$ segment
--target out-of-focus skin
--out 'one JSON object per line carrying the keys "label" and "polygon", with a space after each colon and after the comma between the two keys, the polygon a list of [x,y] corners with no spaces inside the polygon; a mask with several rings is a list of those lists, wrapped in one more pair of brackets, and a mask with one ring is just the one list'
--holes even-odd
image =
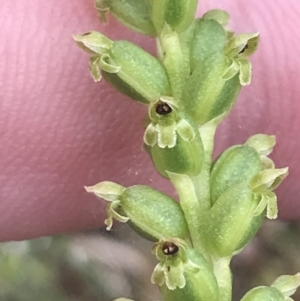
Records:
{"label": "out-of-focus skin", "polygon": [[[143,131],[141,121],[146,112],[146,108],[117,93],[104,82],[94,83],[88,72],[88,55],[78,48],[72,39],[71,34],[97,30],[102,31],[114,40],[128,38],[154,53],[154,41],[126,29],[111,19],[109,26],[103,26],[98,20],[92,0],[20,1],[2,0],[0,8],[1,21],[0,32],[0,241],[19,240],[52,234],[102,226],[105,215],[105,203],[84,192],[83,185],[91,185],[103,180],[117,181],[123,185],[148,184],[174,195],[174,191],[170,184],[156,173],[147,155],[142,149],[142,139]],[[218,132],[216,142],[218,152],[232,144],[241,143],[250,135],[260,132],[276,135],[278,144],[273,155],[278,167],[290,166],[290,175],[278,190],[280,217],[286,219],[296,219],[300,217],[300,164],[299,155],[300,141],[299,137],[300,119],[300,18],[300,3],[296,0],[253,1],[225,0],[200,0],[199,14],[210,8],[225,8],[231,15],[231,27],[238,32],[261,31],[261,41],[259,50],[251,59],[253,66],[253,80],[251,86],[244,88],[232,114],[223,124]]]}

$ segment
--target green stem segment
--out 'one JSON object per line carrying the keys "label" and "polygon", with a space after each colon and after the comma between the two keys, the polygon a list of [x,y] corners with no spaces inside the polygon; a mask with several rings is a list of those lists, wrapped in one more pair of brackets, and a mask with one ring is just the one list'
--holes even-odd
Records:
{"label": "green stem segment", "polygon": [[217,127],[224,117],[224,114],[222,114],[207,123],[203,125],[199,128],[200,137],[201,137],[204,149],[204,158],[202,168],[200,173],[196,176],[191,178],[194,184],[195,190],[200,204],[201,212],[205,212],[211,208],[210,195],[210,171],[212,158],[212,154],[214,145],[214,138]]}
{"label": "green stem segment", "polygon": [[219,288],[219,301],[231,301],[232,299],[232,276],[229,264],[230,266],[231,257],[227,257],[225,258],[221,258],[215,261],[214,262],[214,273],[217,279],[218,284]]}
{"label": "green stem segment", "polygon": [[194,248],[201,252],[204,257],[210,262],[211,260],[209,255],[204,248],[202,244],[201,233],[199,230],[200,226],[200,222],[201,210],[200,206],[195,189],[192,179],[186,175],[168,172],[167,172],[169,177],[177,192],[179,196],[180,200],[180,204],[185,216],[193,245]]}

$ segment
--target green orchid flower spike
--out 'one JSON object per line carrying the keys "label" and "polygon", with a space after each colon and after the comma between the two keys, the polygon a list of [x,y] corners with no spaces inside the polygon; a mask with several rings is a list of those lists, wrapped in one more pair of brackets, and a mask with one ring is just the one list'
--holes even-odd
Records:
{"label": "green orchid flower spike", "polygon": [[182,300],[191,301],[197,300],[202,301],[206,300],[217,301],[219,293],[218,290],[218,285],[211,266],[207,262],[201,254],[193,249],[189,248],[185,242],[179,239],[170,239],[166,238],[161,240],[155,244],[152,251],[156,256],[159,261],[153,272],[151,281],[159,285],[164,301],[178,301]]}
{"label": "green orchid flower spike", "polygon": [[[92,31],[73,37],[79,47],[89,54],[89,67],[92,78],[97,82],[103,78],[117,90],[138,103],[147,106],[148,114],[144,120],[143,144],[150,157],[157,172],[173,184],[178,201],[159,191],[144,185],[123,186],[107,180],[84,189],[107,202],[107,217],[104,222],[110,231],[115,220],[128,224],[137,234],[155,243],[152,250],[159,262],[152,273],[151,282],[158,285],[163,301],[232,301],[232,278],[230,266],[231,259],[245,248],[260,228],[265,218],[274,219],[278,216],[277,197],[274,191],[288,174],[288,167],[277,168],[270,156],[276,143],[275,136],[259,133],[248,138],[244,143],[231,146],[213,160],[215,134],[218,126],[230,113],[242,87],[251,83],[252,67],[249,59],[258,48],[259,33],[244,33],[235,35],[228,27],[229,15],[225,10],[213,9],[195,19],[198,0],[96,0],[95,6],[102,21],[106,22],[109,13],[122,24],[136,32],[154,38],[157,50],[155,56],[133,43],[122,40],[113,41],[100,32]],[[260,286],[250,290],[240,301],[292,301],[291,297],[300,285],[300,273],[293,276],[285,275],[277,278],[271,286]],[[127,298],[119,298],[114,301],[134,301]]]}
{"label": "green orchid flower spike", "polygon": [[108,217],[105,222],[109,231],[113,224],[113,218],[121,222],[127,222],[136,231],[145,238],[150,240],[155,241],[163,237],[178,237],[189,241],[189,234],[184,215],[179,205],[176,201],[164,194],[147,186],[137,185],[126,188],[116,183],[106,181],[86,188],[87,191],[109,202],[107,209]]}

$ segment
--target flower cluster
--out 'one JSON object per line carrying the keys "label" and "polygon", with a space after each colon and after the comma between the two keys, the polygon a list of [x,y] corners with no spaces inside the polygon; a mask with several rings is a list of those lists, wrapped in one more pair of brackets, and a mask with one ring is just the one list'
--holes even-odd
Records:
{"label": "flower cluster", "polygon": [[[288,174],[288,168],[275,168],[274,162],[268,157],[276,143],[274,136],[259,134],[252,136],[242,144],[231,146],[213,161],[212,154],[216,128],[230,112],[242,87],[251,83],[252,66],[248,58],[256,51],[259,40],[259,33],[235,34],[227,28],[229,13],[217,9],[209,11],[199,18],[195,18],[198,0],[96,0],[95,6],[102,21],[107,21],[107,14],[111,14],[124,25],[135,31],[155,38],[157,43],[157,57],[153,56],[135,44],[122,40],[113,41],[101,33],[93,31],[80,35],[73,36],[78,45],[90,55],[89,64],[91,75],[95,81],[105,80],[119,91],[148,108],[148,117],[143,140],[144,146],[159,174],[171,181],[179,196],[179,202],[148,186],[137,185],[126,188],[116,183],[105,181],[85,189],[108,202],[106,224],[108,230],[113,226],[113,219],[128,223],[139,235],[156,242],[152,250],[159,262],[153,271],[152,282],[158,284],[164,301],[209,301],[231,301],[231,273],[229,265],[232,257],[243,249],[258,231],[265,217],[272,219],[277,218],[277,200],[274,190]],[[254,288],[243,297],[242,301],[271,300],[293,300],[289,298],[300,284],[300,275],[279,277],[271,286]]]}

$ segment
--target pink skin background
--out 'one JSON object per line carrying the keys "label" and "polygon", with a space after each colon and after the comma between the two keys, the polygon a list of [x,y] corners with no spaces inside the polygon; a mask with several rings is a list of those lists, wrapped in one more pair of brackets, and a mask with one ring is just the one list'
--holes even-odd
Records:
{"label": "pink skin background", "polygon": [[[83,187],[105,180],[115,181],[123,185],[143,184],[150,185],[175,196],[174,190],[168,182],[157,175],[147,155],[142,149],[142,119],[146,112],[146,108],[117,93],[106,82],[94,83],[88,72],[88,56],[76,46],[71,37],[72,33],[84,33],[90,30],[100,30],[113,39],[129,39],[155,54],[154,41],[124,28],[111,18],[109,26],[103,26],[98,20],[97,13],[93,6],[93,0],[20,1],[2,0],[0,8],[0,142],[0,241],[29,239],[40,236],[103,226],[105,215],[104,202],[86,193]],[[297,219],[300,215],[300,165],[299,160],[300,86],[299,82],[300,68],[300,4],[298,0],[249,1],[231,0],[201,0],[198,16],[212,8],[226,9],[231,15],[231,28],[238,32],[261,31],[261,42],[258,52],[252,57],[253,69],[253,80],[251,86],[244,88],[231,116],[223,123],[216,136],[216,154],[232,144],[243,143],[248,136],[260,132],[276,135],[278,144],[273,154],[278,167],[290,166],[290,174],[278,191],[280,217],[284,219]]]}

